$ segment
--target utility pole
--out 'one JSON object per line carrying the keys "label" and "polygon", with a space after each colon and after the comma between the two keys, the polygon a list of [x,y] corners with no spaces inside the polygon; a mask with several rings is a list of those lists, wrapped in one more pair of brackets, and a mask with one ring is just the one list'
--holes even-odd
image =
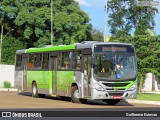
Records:
{"label": "utility pole", "polygon": [[107,6],[108,0],[106,0],[105,6],[105,10],[104,21],[104,36],[103,34],[104,38],[104,42],[105,42],[106,36],[106,32],[107,20],[106,21],[107,13]]}
{"label": "utility pole", "polygon": [[53,14],[52,9],[53,11],[52,4],[52,0],[50,1],[51,7],[51,45],[53,45]]}
{"label": "utility pole", "polygon": [[1,50],[2,52],[2,45],[3,33],[3,24],[1,27],[1,33],[0,46],[0,64],[1,62],[1,58],[2,54]]}

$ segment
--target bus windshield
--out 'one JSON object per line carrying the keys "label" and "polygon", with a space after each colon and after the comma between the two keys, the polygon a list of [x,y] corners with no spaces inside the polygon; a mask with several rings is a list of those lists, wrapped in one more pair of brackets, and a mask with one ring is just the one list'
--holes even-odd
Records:
{"label": "bus windshield", "polygon": [[133,51],[132,53],[126,52],[115,52],[111,51],[109,52],[100,52],[96,53],[92,56],[94,56],[94,77],[99,78],[100,78],[108,80],[116,80],[120,79],[121,80],[125,80],[132,79],[136,77],[136,64],[135,55]]}

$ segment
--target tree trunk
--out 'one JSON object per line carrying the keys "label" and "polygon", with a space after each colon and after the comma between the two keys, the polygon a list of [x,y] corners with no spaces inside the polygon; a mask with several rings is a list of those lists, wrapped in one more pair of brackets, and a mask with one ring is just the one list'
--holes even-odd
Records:
{"label": "tree trunk", "polygon": [[155,76],[152,72],[152,91],[155,91]]}
{"label": "tree trunk", "polygon": [[142,92],[143,79],[143,75],[141,74],[140,82],[139,89],[138,93],[141,94]]}

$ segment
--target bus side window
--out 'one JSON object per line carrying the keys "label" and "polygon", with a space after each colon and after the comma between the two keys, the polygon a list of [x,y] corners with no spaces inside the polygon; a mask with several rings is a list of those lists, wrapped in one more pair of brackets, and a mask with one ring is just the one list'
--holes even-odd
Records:
{"label": "bus side window", "polygon": [[16,70],[21,70],[22,68],[22,55],[17,55],[16,58]]}
{"label": "bus side window", "polygon": [[38,53],[34,54],[34,69],[41,69],[42,66],[41,65],[42,54],[41,53]]}
{"label": "bus side window", "polygon": [[42,68],[43,69],[48,69],[48,64],[49,60],[48,53],[43,53]]}
{"label": "bus side window", "polygon": [[73,52],[72,60],[72,64],[73,68],[72,69],[80,70],[81,68],[81,55],[80,51],[77,51]]}
{"label": "bus side window", "polygon": [[59,52],[58,59],[58,68],[60,71],[61,67],[62,56],[62,52]]}
{"label": "bus side window", "polygon": [[59,65],[60,69],[65,70],[66,70],[70,69],[70,65],[71,61],[69,57],[69,53],[71,52],[66,51],[68,52],[64,52],[60,53],[59,60],[60,67]]}
{"label": "bus side window", "polygon": [[34,54],[29,54],[29,58],[28,69],[33,69],[34,58]]}
{"label": "bus side window", "polygon": [[78,51],[77,54],[77,64],[76,69],[79,70],[81,69],[81,62],[82,56],[80,51]]}

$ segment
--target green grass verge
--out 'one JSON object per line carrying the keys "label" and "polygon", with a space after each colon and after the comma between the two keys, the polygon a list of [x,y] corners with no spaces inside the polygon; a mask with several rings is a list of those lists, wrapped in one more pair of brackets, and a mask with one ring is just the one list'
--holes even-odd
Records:
{"label": "green grass verge", "polygon": [[142,100],[155,101],[160,101],[160,94],[137,94],[137,100]]}

